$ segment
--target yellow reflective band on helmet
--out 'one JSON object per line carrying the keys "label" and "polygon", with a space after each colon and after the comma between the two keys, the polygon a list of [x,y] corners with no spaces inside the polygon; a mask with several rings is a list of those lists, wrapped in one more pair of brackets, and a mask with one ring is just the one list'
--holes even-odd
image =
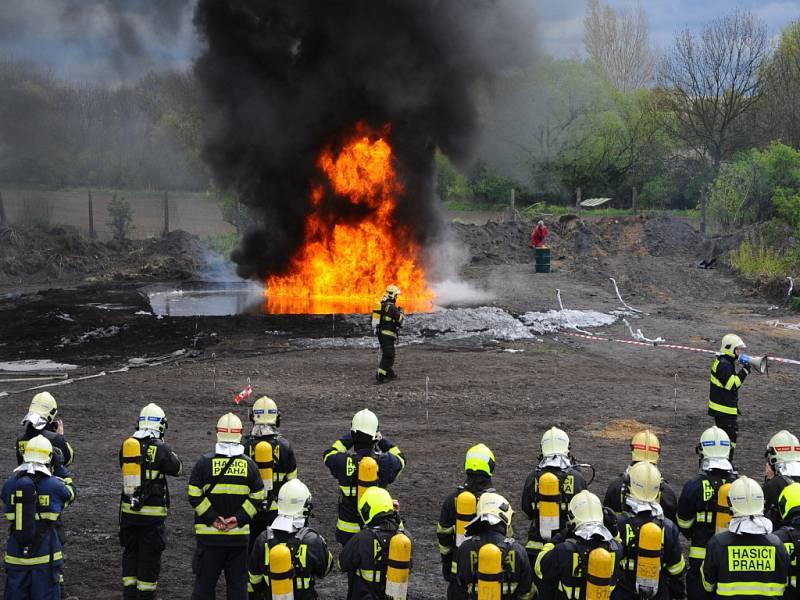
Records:
{"label": "yellow reflective band on helmet", "polygon": [[730,546],[727,548],[728,564],[728,569],[730,572],[751,571],[775,571],[775,564],[776,548],[773,546]]}
{"label": "yellow reflective band on helmet", "polygon": [[740,581],[729,583],[718,582],[716,593],[719,596],[734,596],[743,595],[773,597],[782,597],[786,586],[784,583],[775,583],[753,582]]}
{"label": "yellow reflective band on helmet", "polygon": [[195,524],[195,535],[223,535],[227,536],[244,535],[249,535],[250,531],[249,524],[245,524],[244,526],[235,528],[229,531],[223,531],[219,530],[214,527],[201,524]]}
{"label": "yellow reflective band on helmet", "polygon": [[[25,558],[13,556],[6,554],[4,561],[7,564],[23,566],[29,566],[45,564],[51,562],[51,555],[47,554],[42,556],[30,557]],[[52,554],[52,561],[59,561],[63,559],[63,555],[61,551],[58,551]]]}
{"label": "yellow reflective band on helmet", "polygon": [[145,505],[136,510],[133,510],[129,502],[122,502],[122,512],[128,514],[140,515],[144,516],[163,517],[167,517],[167,509],[165,506]]}
{"label": "yellow reflective band on helmet", "polygon": [[336,526],[338,530],[348,533],[358,533],[361,529],[360,525],[357,523],[348,522],[338,518]]}
{"label": "yellow reflective band on helmet", "polygon": [[697,546],[690,546],[689,557],[691,559],[698,559],[703,560],[706,556],[706,548]]}
{"label": "yellow reflective band on helmet", "polygon": [[717,412],[734,415],[738,415],[738,409],[735,407],[730,407],[725,405],[719,404],[713,401],[709,401],[708,408]]}

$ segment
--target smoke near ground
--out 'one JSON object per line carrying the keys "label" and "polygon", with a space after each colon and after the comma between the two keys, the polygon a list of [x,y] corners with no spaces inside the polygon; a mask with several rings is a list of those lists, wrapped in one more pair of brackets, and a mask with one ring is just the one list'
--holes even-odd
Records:
{"label": "smoke near ground", "polygon": [[[321,182],[315,164],[321,148],[351,133],[357,121],[380,131],[387,123],[405,193],[398,203],[397,216],[418,243],[429,245],[441,229],[434,201],[433,157],[436,147],[460,163],[469,156],[477,131],[478,119],[472,96],[473,84],[511,68],[527,64],[532,59],[534,25],[529,3],[522,0],[414,0],[350,1],[200,0],[194,20],[208,47],[195,66],[212,108],[204,154],[221,186],[233,189],[262,216],[263,225],[248,232],[234,256],[240,277],[265,279],[269,274],[283,274],[303,240],[310,185]],[[339,222],[362,217],[342,209],[329,216]]]}

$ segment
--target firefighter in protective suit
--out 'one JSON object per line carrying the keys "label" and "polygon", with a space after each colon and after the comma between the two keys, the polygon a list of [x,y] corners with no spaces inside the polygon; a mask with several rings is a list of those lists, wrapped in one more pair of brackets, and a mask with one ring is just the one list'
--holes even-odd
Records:
{"label": "firefighter in protective suit", "polygon": [[25,448],[27,441],[38,435],[42,435],[50,441],[56,458],[56,463],[60,462],[65,467],[70,467],[74,460],[74,452],[71,446],[64,438],[63,422],[58,417],[58,409],[56,401],[49,392],[40,392],[32,398],[28,411],[22,421],[26,431],[16,440],[16,447],[17,464],[22,464]]}
{"label": "firefighter in protective suit", "polygon": [[463,529],[475,516],[476,504],[484,492],[496,492],[492,485],[492,477],[495,466],[495,457],[490,448],[483,444],[478,444],[469,448],[465,456],[464,468],[466,475],[466,482],[448,495],[442,505],[437,531],[443,576],[449,583],[447,596],[449,600],[463,597],[454,576],[456,571],[455,552],[465,538]]}
{"label": "firefighter in protective suit", "polygon": [[150,600],[155,598],[161,564],[161,555],[166,546],[164,525],[170,503],[170,499],[166,476],[178,476],[182,474],[182,463],[178,456],[162,439],[168,426],[164,410],[151,402],[140,411],[136,432],[124,441],[119,454],[119,461],[123,474],[123,487],[120,504],[120,524],[119,539],[123,548],[122,567],[123,600]]}
{"label": "firefighter in protective suit", "polygon": [[661,478],[658,468],[650,462],[642,461],[630,468],[630,492],[626,499],[626,510],[618,518],[618,530],[625,550],[618,585],[613,594],[614,600],[638,600],[642,598],[662,600],[686,598],[684,575],[686,565],[681,549],[678,529],[674,522],[664,517],[663,510],[658,502]]}
{"label": "firefighter in protective suit", "polygon": [[798,575],[800,550],[800,483],[792,483],[784,488],[779,497],[778,506],[783,525],[774,533],[784,545],[790,561],[788,585],[783,597],[788,600],[800,600],[800,592]]}
{"label": "firefighter in protective suit", "polygon": [[[560,429],[553,427],[544,433],[541,442],[541,453],[538,466],[528,477],[522,491],[522,510],[531,521],[526,548],[531,566],[535,565],[536,558],[546,543],[552,539],[567,523],[567,511],[569,503],[575,494],[586,489],[587,485],[570,452],[570,440],[566,433]],[[543,477],[548,481],[547,486],[553,486],[552,490],[542,488]]]}
{"label": "firefighter in protective suit", "polygon": [[696,450],[699,455],[700,472],[684,484],[678,503],[677,525],[690,544],[689,557],[689,566],[686,579],[688,598],[703,598],[704,594],[700,572],[701,563],[705,557],[707,543],[715,534],[726,529],[730,519],[730,512],[727,501],[729,486],[738,477],[730,460],[730,440],[724,430],[714,426],[703,432]]}
{"label": "firefighter in protective suit", "polygon": [[[494,595],[488,597],[506,600],[528,600],[534,597],[533,574],[523,546],[514,540],[511,523],[513,512],[509,503],[503,496],[492,492],[485,492],[479,499],[475,519],[468,525],[466,533],[468,537],[456,552],[455,558],[457,565],[456,580],[461,592],[460,597],[474,599],[479,596],[479,588],[487,584],[495,587]],[[489,552],[481,550],[486,546],[493,546],[498,550],[493,568],[490,558],[485,564],[481,563],[481,556],[490,555],[492,548],[488,548]]]}
{"label": "firefighter in protective suit", "polygon": [[[358,513],[362,521],[364,528],[349,539],[342,551],[338,561],[340,569],[348,575],[349,588],[347,596],[348,600],[382,600],[399,597],[388,589],[394,584],[386,577],[389,566],[401,569],[406,573],[406,582],[410,566],[410,541],[390,495],[385,489],[375,486],[367,489],[358,501]],[[392,539],[401,534],[409,543],[408,547],[409,551],[408,557],[403,564],[399,564],[391,558]]]}
{"label": "firefighter in protective suit", "polygon": [[543,600],[571,600],[577,598],[608,598],[616,585],[623,553],[621,544],[604,524],[604,510],[599,498],[587,489],[574,496],[569,505],[569,528],[563,534],[564,539],[556,544],[548,543],[538,557],[535,568],[538,584],[538,599]]}
{"label": "firefighter in protective suit", "polygon": [[228,600],[247,600],[247,571],[249,524],[264,499],[263,483],[256,464],[247,456],[241,443],[242,422],[235,414],[227,413],[218,420],[215,451],[202,456],[195,465],[189,478],[188,491],[189,502],[194,510],[194,526],[197,544],[192,566],[195,578],[191,600],[213,600],[217,582],[221,573],[225,573]]}
{"label": "firefighter in protective suit", "polygon": [[[289,441],[279,433],[281,415],[276,403],[270,397],[262,396],[255,401],[250,411],[250,418],[253,423],[253,430],[243,441],[246,454],[255,461],[259,469],[272,469],[271,481],[264,481],[266,498],[256,517],[250,522],[250,549],[255,540],[277,515],[277,500],[281,487],[288,481],[297,477],[297,465],[293,449]],[[269,445],[269,460],[267,464],[260,464],[261,450],[256,448],[261,441]]]}
{"label": "firefighter in protective suit", "polygon": [[[733,457],[738,437],[738,417],[740,413],[738,405],[738,391],[750,371],[749,364],[741,353],[746,346],[741,338],[734,334],[727,334],[722,339],[720,351],[715,357],[711,367],[708,414],[714,418],[715,425],[726,431],[730,439],[732,448],[731,457]],[[737,359],[741,365],[741,369],[737,373],[736,366]]]}
{"label": "firefighter in protective suit", "polygon": [[[336,540],[343,545],[354,535],[360,531],[362,523],[357,506],[358,490],[375,485],[385,488],[393,482],[405,466],[405,460],[399,448],[380,434],[378,418],[371,410],[363,409],[353,416],[350,433],[337,440],[324,454],[324,462],[339,484],[338,518],[336,528]],[[363,471],[368,463],[367,457],[377,465],[377,480],[360,482],[359,471]]]}
{"label": "firefighter in protective suit", "polygon": [[783,489],[792,483],[800,481],[800,442],[796,436],[787,430],[782,430],[771,437],[765,453],[766,462],[765,469],[765,479],[763,487],[765,504],[764,514],[773,522],[773,529],[777,529],[782,524],[778,508],[778,499]]}
{"label": "firefighter in protective suit", "polygon": [[763,516],[764,498],[760,486],[752,479],[742,476],[732,484],[728,498],[732,511],[732,518],[727,530],[714,536],[707,545],[706,557],[701,568],[702,581],[709,598],[719,598],[748,600],[782,597],[786,587],[789,565],[789,557],[781,540],[771,532],[771,522]]}
{"label": "firefighter in protective suit", "polygon": [[396,374],[393,368],[396,350],[395,346],[398,339],[398,330],[402,327],[405,316],[402,310],[396,306],[397,299],[401,292],[397,286],[392,284],[387,287],[384,295],[380,302],[376,303],[372,313],[372,326],[378,338],[381,350],[381,359],[377,370],[376,379],[378,383],[382,383],[391,378],[395,378]]}
{"label": "firefighter in protective suit", "polygon": [[4,483],[1,495],[5,514],[10,526],[4,559],[6,574],[5,598],[9,600],[59,600],[61,596],[60,574],[64,561],[60,530],[55,525],[62,512],[75,498],[75,486],[52,474],[51,467],[53,448],[49,440],[40,434],[27,441],[22,463]]}
{"label": "firefighter in protective suit", "polygon": [[283,545],[288,547],[291,553],[292,580],[291,585],[294,600],[314,600],[318,598],[315,588],[315,581],[325,577],[331,570],[333,558],[323,537],[307,525],[311,514],[311,495],[306,485],[298,479],[293,479],[281,487],[277,500],[277,515],[267,529],[258,536],[250,553],[248,568],[249,582],[249,600],[260,600],[280,595],[280,591],[272,589],[271,572],[279,574],[282,567],[270,564],[270,551],[274,546]]}
{"label": "firefighter in protective suit", "polygon": [[[638,462],[647,461],[657,466],[660,457],[661,449],[658,437],[651,430],[644,430],[635,434],[631,441],[631,462],[627,468],[609,484],[603,500],[603,505],[611,509],[618,514],[624,511],[625,503],[628,487],[628,474],[630,467]],[[659,501],[666,517],[675,522],[677,506],[677,497],[674,491],[666,480],[661,481]]]}

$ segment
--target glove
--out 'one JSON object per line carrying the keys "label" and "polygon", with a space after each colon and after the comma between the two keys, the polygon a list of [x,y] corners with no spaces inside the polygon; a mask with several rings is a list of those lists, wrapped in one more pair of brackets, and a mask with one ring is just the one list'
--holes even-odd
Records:
{"label": "glove", "polygon": [[52,457],[51,462],[52,470],[54,471],[58,469],[64,465],[64,456],[62,450],[59,448],[54,446],[52,449]]}
{"label": "glove", "polygon": [[603,523],[604,525],[615,538],[619,533],[617,516],[613,510],[607,507],[603,507]]}
{"label": "glove", "polygon": [[448,560],[443,557],[442,564],[442,574],[445,581],[450,582],[452,578],[452,560]]}

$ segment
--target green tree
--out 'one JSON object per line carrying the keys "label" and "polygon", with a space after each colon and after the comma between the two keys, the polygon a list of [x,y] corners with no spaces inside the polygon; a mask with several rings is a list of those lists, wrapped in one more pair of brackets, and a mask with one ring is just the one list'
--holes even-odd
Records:
{"label": "green tree", "polygon": [[127,240],[134,229],[133,220],[133,210],[129,202],[123,198],[119,197],[115,194],[108,207],[109,220],[108,224],[112,231],[113,236],[115,240],[122,241]]}

